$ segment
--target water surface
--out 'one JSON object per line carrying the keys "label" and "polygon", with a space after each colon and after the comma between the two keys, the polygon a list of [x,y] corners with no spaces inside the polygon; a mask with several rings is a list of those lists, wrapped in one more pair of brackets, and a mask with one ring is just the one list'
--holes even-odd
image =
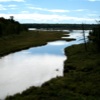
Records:
{"label": "water surface", "polygon": [[[7,96],[8,95],[12,95],[16,93],[21,92],[26,89],[30,87],[31,86],[40,86],[45,82],[51,79],[52,78],[59,76],[63,76],[63,63],[66,58],[64,54],[64,48],[73,44],[78,44],[83,42],[83,38],[82,31],[75,31],[71,32],[71,38],[77,38],[77,40],[75,41],[70,42],[62,41],[57,41],[49,42],[47,45],[38,47],[34,47],[27,50],[23,50],[19,52],[13,53],[3,57],[0,60],[0,97],[1,99]],[[89,32],[86,32],[86,36],[88,33]],[[67,37],[63,37],[61,38],[65,38]]]}

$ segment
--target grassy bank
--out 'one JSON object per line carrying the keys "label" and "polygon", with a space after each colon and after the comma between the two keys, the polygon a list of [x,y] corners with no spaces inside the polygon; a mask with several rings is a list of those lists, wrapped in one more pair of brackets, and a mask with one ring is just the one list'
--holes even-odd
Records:
{"label": "grassy bank", "polygon": [[66,48],[65,49],[65,53],[68,57],[68,61],[67,59],[64,63],[64,77],[58,77],[47,82],[42,85],[42,87],[31,87],[25,91],[20,94],[21,93],[15,94],[17,95],[7,97],[6,100],[100,100],[100,53],[94,52],[93,48],[92,50],[90,44],[88,44],[88,51],[86,52],[84,48],[84,44],[79,44],[81,45],[74,45],[70,47]]}
{"label": "grassy bank", "polygon": [[53,41],[56,40],[61,40],[61,37],[65,35],[64,34],[67,32],[53,31],[55,32],[47,31],[27,31],[29,32],[24,32],[18,35],[14,34],[15,35],[9,35],[0,37],[0,56],[1,56],[14,52],[21,50],[30,48],[31,47],[39,46],[47,44],[47,42]]}

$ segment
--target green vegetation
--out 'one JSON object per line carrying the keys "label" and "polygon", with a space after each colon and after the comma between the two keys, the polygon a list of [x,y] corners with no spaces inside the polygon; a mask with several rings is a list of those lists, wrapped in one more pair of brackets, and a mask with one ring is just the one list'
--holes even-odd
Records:
{"label": "green vegetation", "polygon": [[6,19],[2,17],[0,17],[0,37],[3,36],[11,35],[16,34],[20,34],[20,32],[25,31],[27,31],[27,28],[26,27],[22,25],[18,22],[13,19],[13,16],[11,16],[10,19]]}
{"label": "green vegetation", "polygon": [[64,63],[64,77],[58,77],[47,82],[42,85],[42,87],[31,87],[25,91],[20,94],[16,94],[13,96],[9,96],[5,99],[8,100],[100,100],[100,83],[99,85],[100,79],[100,53],[98,53],[94,52],[91,48],[91,44],[87,44],[88,46],[88,52],[86,52],[84,48],[84,44],[79,44],[81,45],[74,45],[65,49],[65,52],[68,57],[68,61],[67,59]]}
{"label": "green vegetation", "polygon": [[[6,97],[6,100],[100,100],[100,52],[96,52],[99,50],[95,47],[96,44],[98,48],[100,44],[98,44],[97,37],[100,42],[100,38],[98,38],[98,35],[94,35],[94,33],[98,34],[99,32],[96,28],[96,32],[91,33],[89,37],[90,41],[91,40],[88,44],[87,42],[88,51],[86,53],[84,46],[84,44],[76,45],[71,46],[67,48],[65,48],[65,55],[69,58],[65,60],[64,65],[64,76],[62,77],[58,77],[49,81],[45,83],[40,87],[31,87],[25,91],[24,91],[21,93],[15,94],[14,96],[10,96]],[[61,40],[65,40],[60,38],[63,36],[64,36],[65,33],[64,32],[56,31],[53,32],[49,31],[33,31],[25,32],[25,31],[18,34],[6,35],[2,35],[0,38],[0,56],[19,50],[25,49],[34,46],[44,45],[48,42],[50,41]],[[2,31],[0,32],[4,34],[4,32]],[[1,31],[2,29],[0,25]],[[90,37],[93,36],[93,38]]]}
{"label": "green vegetation", "polygon": [[[47,43],[48,42],[57,40],[61,40],[62,35],[63,36],[68,36],[70,35],[65,35],[63,34],[68,34],[67,32],[57,31],[28,31],[26,27],[13,19],[13,17],[12,15],[10,19],[8,19],[0,18],[0,57],[7,54],[21,50],[31,48],[29,47],[37,46],[46,45]],[[70,41],[75,39],[71,39],[67,38],[69,39],[62,39],[63,40]]]}
{"label": "green vegetation", "polygon": [[[34,47],[37,46],[46,45],[47,43],[48,42],[57,40],[61,40],[61,38],[63,36],[65,35],[63,34],[69,34],[65,32],[55,31],[54,32],[48,31],[25,31],[23,32],[19,33],[21,34],[17,34],[2,36],[0,39],[0,56],[6,55],[6,54],[21,50],[26,49],[27,49],[34,46]],[[68,38],[68,42],[69,40],[73,40],[74,39],[69,39]],[[62,39],[63,40],[67,40],[67,39]]]}
{"label": "green vegetation", "polygon": [[89,34],[89,39],[92,43],[93,41],[93,45],[96,46],[94,47],[98,49],[99,52],[100,50],[100,25],[99,25],[93,29],[93,31],[89,33],[90,35]]}
{"label": "green vegetation", "polygon": [[64,65],[64,76],[62,77],[58,77],[49,81],[45,83],[40,87],[31,87],[25,91],[24,91],[21,93],[15,94],[14,96],[10,96],[6,97],[6,100],[100,100],[100,52],[97,52],[97,51],[96,47],[95,49],[93,43],[89,42],[90,43],[87,43],[88,50],[86,53],[85,49],[84,44],[74,45],[67,48],[65,48],[65,55],[68,56],[68,59],[65,60]]}

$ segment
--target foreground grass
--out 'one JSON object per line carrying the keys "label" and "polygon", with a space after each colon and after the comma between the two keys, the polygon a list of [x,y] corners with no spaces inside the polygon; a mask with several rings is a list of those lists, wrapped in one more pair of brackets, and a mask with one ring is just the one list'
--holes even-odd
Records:
{"label": "foreground grass", "polygon": [[64,77],[58,77],[47,82],[42,85],[42,87],[31,87],[25,91],[20,94],[16,94],[13,96],[9,96],[5,99],[8,100],[100,100],[100,53],[95,52],[91,49],[91,45],[89,43],[88,46],[88,51],[86,52],[84,48],[84,44],[79,44],[81,45],[74,45],[70,47],[66,48],[65,49],[65,53],[68,57],[68,61],[67,59],[64,63]]}
{"label": "foreground grass", "polygon": [[29,32],[24,32],[18,35],[12,35],[0,37],[0,56],[1,56],[17,51],[25,49],[27,49],[34,46],[34,47],[37,46],[46,45],[47,43],[48,42],[56,40],[61,40],[61,37],[65,35],[63,34],[66,34],[66,32],[54,31],[55,32],[47,31],[27,31]]}

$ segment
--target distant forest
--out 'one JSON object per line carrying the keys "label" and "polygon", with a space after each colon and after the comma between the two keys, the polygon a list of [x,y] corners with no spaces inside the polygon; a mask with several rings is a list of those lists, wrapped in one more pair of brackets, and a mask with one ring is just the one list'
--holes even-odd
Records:
{"label": "distant forest", "polygon": [[98,49],[99,51],[100,49],[100,24],[34,24],[34,23],[32,24],[28,23],[24,24],[20,24],[19,22],[14,20],[13,16],[9,16],[11,17],[8,19],[2,18],[4,17],[0,17],[0,36],[5,36],[19,34],[23,31],[28,31],[28,28],[33,28],[42,29],[40,28],[47,29],[55,29],[62,30],[60,29],[74,30],[72,29],[77,30],[84,30],[82,29],[89,30],[93,30],[91,31],[90,31],[89,36],[89,40],[93,42],[94,44]]}
{"label": "distant forest", "polygon": [[21,24],[17,21],[14,20],[13,16],[9,16],[11,17],[8,19],[6,19],[2,17],[0,17],[0,36],[9,35],[16,34],[20,34],[21,31],[26,31],[27,30],[27,26],[26,28],[25,26]]}
{"label": "distant forest", "polygon": [[75,29],[76,30],[81,30],[83,25],[85,30],[90,30],[97,26],[97,24],[38,24],[32,23],[34,24],[28,23],[25,24],[21,24],[28,28],[33,28],[42,29],[40,28],[47,29],[64,29],[71,30]]}
{"label": "distant forest", "polygon": [[87,30],[91,30],[99,25],[95,24],[43,24],[29,23],[21,24],[17,21],[15,21],[13,16],[9,16],[11,17],[8,19],[6,19],[2,17],[0,17],[0,36],[4,35],[19,34],[20,34],[21,31],[27,31],[29,27],[30,28],[43,29],[55,29],[62,30],[60,29],[74,30],[72,29],[76,30],[80,30],[83,29],[83,25],[84,27],[84,29]]}

